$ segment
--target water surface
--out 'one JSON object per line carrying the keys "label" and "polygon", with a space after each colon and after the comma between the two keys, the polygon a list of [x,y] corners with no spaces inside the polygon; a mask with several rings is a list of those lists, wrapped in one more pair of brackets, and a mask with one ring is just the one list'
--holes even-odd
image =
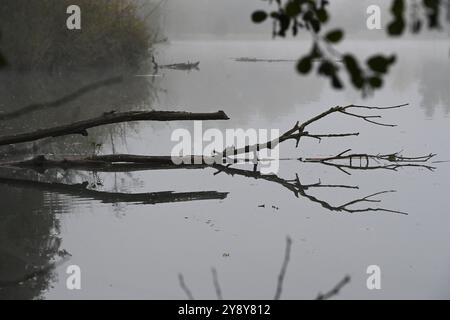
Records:
{"label": "water surface", "polygon": [[[296,197],[293,192],[274,182],[237,175],[216,174],[214,169],[184,170],[159,170],[113,173],[50,170],[44,173],[24,170],[1,169],[0,249],[7,262],[2,265],[2,280],[19,279],[37,267],[50,266],[65,249],[71,257],[31,280],[0,290],[0,296],[53,299],[104,298],[185,299],[177,279],[180,272],[196,298],[216,299],[210,268],[216,267],[224,297],[236,299],[270,299],[274,296],[277,276],[283,260],[286,235],[292,237],[293,245],[282,297],[286,299],[310,299],[331,288],[348,273],[352,280],[337,297],[370,299],[393,298],[450,298],[449,201],[450,171],[449,163],[438,163],[435,173],[419,167],[397,170],[353,171],[348,175],[332,167],[295,161],[281,161],[279,177],[288,180],[298,178],[305,184],[321,183],[356,186],[360,189],[310,188],[306,193],[334,206],[381,191],[397,190],[377,197],[383,202],[369,205],[405,212],[409,215],[380,212],[354,214],[332,211],[307,197]],[[449,115],[450,108],[448,44],[444,42],[349,42],[347,46],[365,56],[375,48],[398,52],[401,56],[382,90],[366,100],[350,89],[343,92],[333,91],[324,78],[298,76],[294,70],[295,62],[237,62],[232,58],[295,59],[309,48],[305,42],[212,42],[174,42],[157,48],[157,61],[162,64],[200,61],[200,71],[161,70],[161,77],[126,77],[124,81],[94,90],[61,106],[0,124],[4,134],[83,119],[111,110],[183,110],[197,112],[224,110],[232,120],[203,122],[204,128],[274,128],[283,131],[333,106],[350,104],[391,105],[409,102],[409,108],[382,112],[385,122],[399,124],[394,128],[376,127],[352,118],[333,116],[310,127],[318,133],[360,131],[361,136],[334,140],[304,140],[297,150],[292,142],[283,143],[280,154],[284,158],[333,155],[350,148],[355,152],[388,153],[402,150],[405,155],[439,154],[435,160],[449,160]],[[59,154],[128,153],[151,155],[168,155],[175,143],[169,140],[173,130],[180,127],[192,130],[192,122],[141,123],[96,128],[88,138],[70,137],[60,138],[36,151]],[[108,77],[94,74],[67,77],[64,82],[42,76],[37,83],[28,76],[10,79],[10,87],[2,93],[1,104],[5,111],[16,110],[29,104],[55,99],[80,87]],[[73,184],[88,181],[90,189],[118,194],[173,191],[179,193],[215,192],[223,196],[208,200],[197,199],[192,193],[190,201],[147,204],[137,201],[119,201],[12,183],[6,177]],[[72,264],[80,265],[82,272],[82,291],[69,291],[66,287],[66,267]],[[368,290],[366,268],[374,263],[382,269],[382,290]]]}

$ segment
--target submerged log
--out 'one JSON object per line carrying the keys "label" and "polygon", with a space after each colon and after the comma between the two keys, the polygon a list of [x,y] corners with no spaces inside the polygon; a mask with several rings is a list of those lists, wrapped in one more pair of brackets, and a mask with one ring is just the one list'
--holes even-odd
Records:
{"label": "submerged log", "polygon": [[138,111],[122,112],[120,113],[113,111],[105,113],[99,117],[80,121],[71,124],[45,129],[39,129],[33,132],[16,134],[0,137],[0,146],[27,142],[39,140],[45,138],[76,134],[80,134],[84,136],[88,135],[87,129],[109,124],[137,121],[175,121],[198,120],[229,120],[228,116],[222,111],[210,113],[196,113],[186,112],[164,111]]}

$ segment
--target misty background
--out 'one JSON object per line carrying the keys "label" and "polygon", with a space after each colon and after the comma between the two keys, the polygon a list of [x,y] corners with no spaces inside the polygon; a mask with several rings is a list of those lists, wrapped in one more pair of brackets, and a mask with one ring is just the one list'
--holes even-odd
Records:
{"label": "misty background", "polygon": [[[270,6],[267,1],[257,0],[163,0],[160,6],[162,11],[160,18],[164,31],[170,40],[207,39],[251,39],[264,40],[271,39],[271,32],[272,24],[268,22],[258,25],[253,23],[250,18],[251,14],[257,9],[274,10],[276,5]],[[365,12],[370,5],[378,5],[381,9],[381,22],[383,27],[391,20],[390,8],[391,0],[340,0],[330,2],[329,10],[331,17],[328,28],[339,27],[344,28],[347,38],[360,39],[383,39],[387,37],[384,28],[380,30],[368,30],[365,24],[369,15]],[[428,39],[444,38],[448,37],[448,27],[445,32],[423,32],[413,38]],[[302,39],[311,39],[309,34],[300,32],[297,38]],[[411,38],[407,35],[397,40]],[[156,1],[155,5],[160,4]]]}

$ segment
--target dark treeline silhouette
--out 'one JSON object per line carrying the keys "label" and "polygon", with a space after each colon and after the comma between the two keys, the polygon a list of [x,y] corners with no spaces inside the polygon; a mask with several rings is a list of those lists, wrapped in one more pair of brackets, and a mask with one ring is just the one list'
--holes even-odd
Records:
{"label": "dark treeline silhouette", "polygon": [[[16,0],[3,0],[0,9],[0,28],[2,35],[0,63],[7,61],[9,66],[17,70],[25,71],[30,70],[42,70],[57,71],[69,69],[124,67],[135,67],[145,60],[151,44],[152,33],[148,24],[139,16],[137,2],[126,0],[77,0],[73,1],[63,0],[46,0],[38,1]],[[69,16],[66,12],[69,5],[79,5],[82,10],[82,30],[69,30],[65,24]]]}

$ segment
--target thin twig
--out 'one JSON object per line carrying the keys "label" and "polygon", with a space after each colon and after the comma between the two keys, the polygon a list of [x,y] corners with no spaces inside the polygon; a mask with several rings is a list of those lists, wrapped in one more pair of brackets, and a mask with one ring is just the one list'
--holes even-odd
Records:
{"label": "thin twig", "polygon": [[217,272],[215,268],[212,268],[211,270],[212,272],[213,282],[216,294],[218,300],[223,300],[222,293],[222,292],[218,278],[218,276]]}
{"label": "thin twig", "polygon": [[[344,169],[366,170],[383,169],[397,171],[397,169],[405,167],[415,167],[424,168],[432,171],[437,168],[424,164],[431,160],[436,154],[430,154],[422,156],[411,157],[403,156],[399,152],[388,154],[372,154],[358,153],[348,154],[352,149],[348,149],[334,156],[318,158],[303,158],[298,159],[303,162],[313,162],[335,167],[349,175],[351,174]],[[359,158],[359,165],[355,165],[352,161]],[[348,164],[335,162],[335,161],[348,160]],[[370,160],[374,161],[377,164],[371,164]],[[363,160],[364,158],[365,165],[363,165]],[[384,164],[380,163],[384,161]]]}
{"label": "thin twig", "polygon": [[292,243],[292,239],[288,236],[286,239],[286,244],[285,255],[282,266],[281,270],[278,276],[277,286],[275,295],[274,300],[279,300],[281,296],[282,292],[284,279],[286,274],[287,268],[289,262]]}
{"label": "thin twig", "polygon": [[178,276],[181,289],[182,289],[187,296],[189,300],[194,300],[194,298],[190,290],[185,283],[183,275],[180,273]]}
{"label": "thin twig", "polygon": [[324,294],[320,293],[319,294],[316,299],[317,300],[326,300],[331,298],[339,294],[340,290],[342,290],[343,287],[349,283],[351,279],[350,276],[347,275],[333,288],[329,291]]}

